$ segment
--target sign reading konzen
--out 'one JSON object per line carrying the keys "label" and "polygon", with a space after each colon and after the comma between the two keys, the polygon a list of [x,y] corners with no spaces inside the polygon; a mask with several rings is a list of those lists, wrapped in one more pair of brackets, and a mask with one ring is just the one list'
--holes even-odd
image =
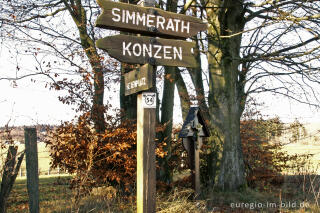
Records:
{"label": "sign reading konzen", "polygon": [[142,7],[130,4],[115,2],[107,0],[98,0],[97,2],[103,10],[103,13],[98,18],[95,26],[103,28],[145,34],[179,38],[186,38],[194,36],[199,32],[207,29],[207,24],[200,19],[190,16],[164,11],[160,9],[148,7]]}
{"label": "sign reading konzen", "polygon": [[190,67],[196,67],[196,61],[194,56],[195,46],[195,42],[190,42],[178,40],[164,39],[142,36],[118,35],[103,38],[98,40],[96,44],[98,48],[102,49],[108,52],[110,56],[117,59],[122,62],[134,64],[146,64],[171,66]]}

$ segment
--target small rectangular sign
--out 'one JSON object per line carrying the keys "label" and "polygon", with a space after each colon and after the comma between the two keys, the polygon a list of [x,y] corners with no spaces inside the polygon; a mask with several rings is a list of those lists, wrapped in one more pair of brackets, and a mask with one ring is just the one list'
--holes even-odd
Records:
{"label": "small rectangular sign", "polygon": [[156,93],[148,92],[143,92],[142,95],[143,96],[142,99],[143,108],[156,108]]}
{"label": "small rectangular sign", "polygon": [[152,65],[146,64],[137,69],[124,74],[125,88],[125,96],[129,95],[152,88],[153,84],[153,69]]}

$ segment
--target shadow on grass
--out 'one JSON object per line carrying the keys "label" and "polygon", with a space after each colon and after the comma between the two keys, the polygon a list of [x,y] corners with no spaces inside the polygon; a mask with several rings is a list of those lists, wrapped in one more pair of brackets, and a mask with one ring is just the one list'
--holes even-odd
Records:
{"label": "shadow on grass", "polygon": [[[157,200],[157,212],[164,213],[178,213],[193,212],[197,213],[208,212],[304,212],[320,212],[319,206],[320,188],[320,176],[316,175],[293,175],[289,176],[285,176],[284,184],[280,186],[271,186],[267,187],[262,191],[248,188],[241,192],[216,192],[209,189],[203,189],[203,195],[201,200],[192,201],[192,190],[185,188],[177,187],[170,192],[158,195]],[[83,198],[80,202],[78,206],[74,206],[73,197],[73,193],[70,189],[68,183],[71,177],[50,177],[46,178],[40,178],[40,206],[41,212],[55,212],[59,213],[76,212],[81,212],[85,213],[90,212],[136,212],[135,196],[125,198],[118,195],[116,191],[107,187],[103,187],[103,190],[97,191]],[[17,180],[8,201],[8,212],[28,212],[28,201],[26,185],[26,180]]]}

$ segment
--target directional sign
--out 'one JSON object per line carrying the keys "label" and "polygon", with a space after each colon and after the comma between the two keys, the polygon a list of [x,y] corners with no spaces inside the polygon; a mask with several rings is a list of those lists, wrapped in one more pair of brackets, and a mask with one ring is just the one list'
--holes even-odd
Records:
{"label": "directional sign", "polygon": [[191,42],[176,40],[164,39],[142,36],[119,35],[115,35],[98,40],[96,44],[98,48],[102,49],[108,52],[110,56],[115,58],[122,62],[136,64],[146,64],[171,66],[192,67],[196,67],[196,61],[193,53],[195,47],[195,43]]}
{"label": "directional sign", "polygon": [[194,36],[199,32],[207,29],[207,24],[200,19],[190,16],[169,12],[160,9],[149,7],[142,7],[130,4],[115,2],[107,0],[97,0],[98,3],[103,10],[103,13],[98,18],[95,26],[103,28],[136,33],[151,35],[163,36],[177,38],[188,38]]}
{"label": "directional sign", "polygon": [[152,66],[148,64],[146,64],[137,69],[124,74],[125,88],[125,96],[135,93],[149,89],[152,87],[153,77]]}

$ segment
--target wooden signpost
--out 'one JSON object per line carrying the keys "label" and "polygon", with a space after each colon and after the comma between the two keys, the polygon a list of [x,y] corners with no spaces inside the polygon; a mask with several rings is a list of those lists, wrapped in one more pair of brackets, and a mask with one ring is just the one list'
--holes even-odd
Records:
{"label": "wooden signpost", "polygon": [[137,97],[137,213],[152,213],[156,211],[156,197],[155,132],[156,117],[155,68],[156,65],[189,67],[196,67],[195,53],[195,43],[181,40],[163,39],[166,38],[175,38],[184,39],[194,36],[199,32],[207,29],[207,24],[200,19],[193,17],[169,12],[154,8],[155,0],[141,0],[138,6],[130,4],[115,2],[108,0],[96,0],[103,10],[102,14],[98,18],[96,22],[97,27],[122,31],[132,33],[162,37],[165,38],[146,37],[148,36],[118,35],[112,36],[100,39],[95,43],[97,47],[106,51],[113,57],[122,62],[134,64],[142,64],[141,68],[125,74],[125,96],[142,91],[148,90],[148,92],[139,93]]}
{"label": "wooden signpost", "polygon": [[137,99],[137,213],[155,213],[156,205],[156,174],[155,141],[155,135],[156,113],[156,93],[150,92],[145,92],[138,94]]}
{"label": "wooden signpost", "polygon": [[102,28],[111,29],[133,33],[138,33],[148,35],[155,35],[164,37],[179,38],[188,38],[194,36],[199,32],[207,29],[207,24],[200,19],[190,16],[174,13],[151,7],[144,7],[123,3],[104,0],[97,0],[98,3],[103,10],[102,14],[98,18],[95,25]]}
{"label": "wooden signpost", "polygon": [[187,67],[196,67],[196,61],[193,52],[194,52],[195,42],[180,41],[169,39],[163,39],[151,37],[141,36],[120,35],[116,35],[97,40],[97,47],[106,51],[110,54],[109,55],[117,59],[122,62],[128,63],[139,64],[144,64],[148,63],[154,65],[176,66]]}

